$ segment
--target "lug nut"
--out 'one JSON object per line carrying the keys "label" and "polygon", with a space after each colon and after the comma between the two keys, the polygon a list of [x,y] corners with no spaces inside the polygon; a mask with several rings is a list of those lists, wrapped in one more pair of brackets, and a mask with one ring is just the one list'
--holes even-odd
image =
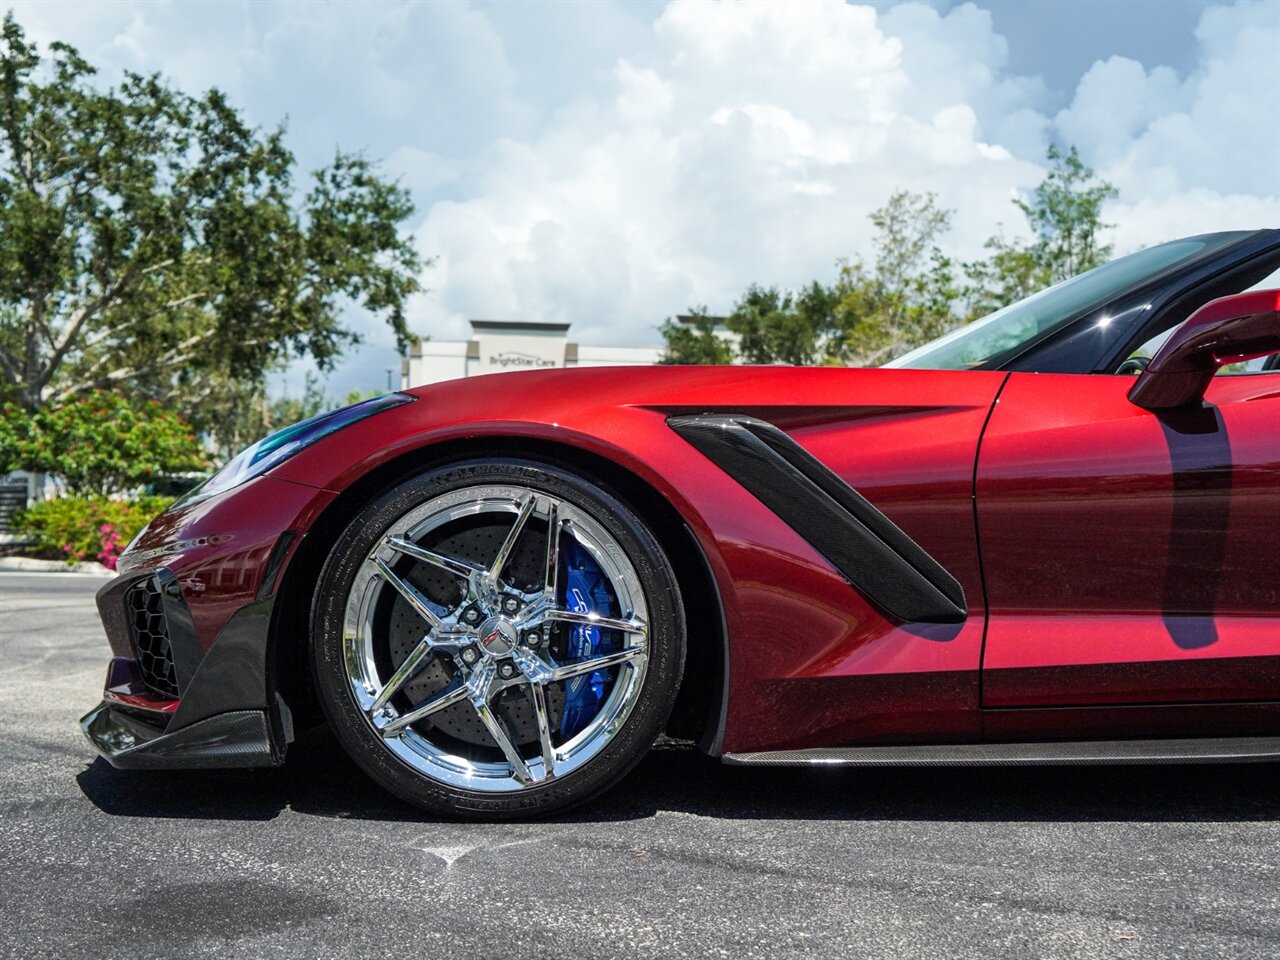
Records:
{"label": "lug nut", "polygon": [[477,649],[473,646],[469,646],[464,648],[461,654],[463,661],[469,665],[475,664],[478,660],[480,655]]}
{"label": "lug nut", "polygon": [[515,676],[517,671],[515,666],[507,661],[499,665],[499,676],[504,679],[509,679]]}
{"label": "lug nut", "polygon": [[480,614],[478,610],[474,608],[469,608],[464,615],[464,619],[468,622],[474,624],[480,619]]}
{"label": "lug nut", "polygon": [[517,611],[519,607],[519,602],[517,598],[508,596],[504,601],[504,610],[509,613],[512,613]]}
{"label": "lug nut", "polygon": [[524,640],[526,645],[532,648],[536,648],[542,645],[543,639],[542,635],[538,630],[533,630],[526,633]]}

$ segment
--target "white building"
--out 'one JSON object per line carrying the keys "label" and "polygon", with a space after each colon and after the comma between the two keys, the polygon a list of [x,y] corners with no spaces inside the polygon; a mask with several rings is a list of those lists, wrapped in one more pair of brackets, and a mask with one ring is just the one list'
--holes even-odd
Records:
{"label": "white building", "polygon": [[651,365],[658,362],[663,352],[663,347],[591,346],[568,341],[569,324],[555,323],[472,320],[473,338],[463,341],[419,340],[411,346],[408,357],[401,360],[401,389],[464,377],[525,369],[627,365]]}

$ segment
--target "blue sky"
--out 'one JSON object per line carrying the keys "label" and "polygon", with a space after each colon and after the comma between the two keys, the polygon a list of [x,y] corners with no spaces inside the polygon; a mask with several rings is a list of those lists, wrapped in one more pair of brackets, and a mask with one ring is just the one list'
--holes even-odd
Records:
{"label": "blue sky", "polygon": [[[440,338],[465,337],[468,317],[569,321],[577,338],[606,343],[656,342],[660,320],[697,303],[723,311],[749,281],[790,285],[833,276],[835,260],[866,252],[870,213],[897,187],[933,191],[957,213],[946,245],[955,256],[975,256],[991,232],[1022,227],[1009,200],[1038,183],[1048,142],[1073,143],[1121,192],[1106,212],[1119,251],[1203,230],[1280,225],[1280,2],[984,0],[975,3],[699,2],[490,3],[128,2],[12,3],[32,38],[72,42],[112,80],[123,69],[158,71],[191,92],[217,84],[258,124],[270,127],[287,117],[290,144],[304,170],[326,163],[338,145],[377,157],[412,191],[419,211],[410,228],[423,254],[437,258],[408,314],[416,331]],[[353,314],[367,341],[333,377],[332,390],[379,388],[397,359],[385,328]]]}
{"label": "blue sky", "polygon": [[[1095,61],[1121,56],[1152,66],[1165,65],[1184,75],[1196,69],[1200,52],[1194,31],[1205,8],[1214,5],[1208,0],[1133,0],[1117,2],[1110,0],[997,0],[978,5],[991,14],[994,30],[1007,40],[1009,52],[1008,68],[1014,73],[1039,76],[1044,80],[1051,104],[1056,107],[1066,106],[1081,77]],[[942,0],[931,5],[944,12],[962,4],[952,0]],[[893,3],[877,4],[887,8]]]}

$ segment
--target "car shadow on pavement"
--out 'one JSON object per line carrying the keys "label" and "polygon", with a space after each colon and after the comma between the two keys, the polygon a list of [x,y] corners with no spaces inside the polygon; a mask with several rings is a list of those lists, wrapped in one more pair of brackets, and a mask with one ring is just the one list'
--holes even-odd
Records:
{"label": "car shadow on pavement", "polygon": [[[1153,821],[1280,821],[1280,764],[983,768],[746,768],[721,765],[686,745],[671,743],[654,748],[622,785],[590,804],[553,819],[559,822],[592,822],[643,819],[668,810],[726,819],[873,820],[958,822],[971,821]],[[345,755],[326,729],[316,729],[298,738],[284,767],[266,770],[118,772],[99,758],[76,777],[83,794],[103,812],[117,816],[269,821],[286,809],[308,815],[369,820],[427,821],[431,817],[377,788]]]}

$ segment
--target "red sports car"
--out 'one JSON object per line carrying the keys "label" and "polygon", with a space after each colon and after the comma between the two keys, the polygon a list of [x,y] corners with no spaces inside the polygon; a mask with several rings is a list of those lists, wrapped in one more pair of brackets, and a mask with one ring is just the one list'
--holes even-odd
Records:
{"label": "red sports car", "polygon": [[280,765],[297,727],[324,717],[356,762],[389,791],[440,814],[494,818],[548,813],[591,798],[620,780],[664,730],[736,764],[1062,763],[1251,760],[1280,757],[1280,290],[1280,229],[1198,236],[1149,248],[1043,291],[878,369],[671,366],[508,373],[393,393],[294,425],[255,444],[152,522],[123,555],[120,574],[97,597],[113,653],[103,701],[81,721],[92,744],[118,768]]}

